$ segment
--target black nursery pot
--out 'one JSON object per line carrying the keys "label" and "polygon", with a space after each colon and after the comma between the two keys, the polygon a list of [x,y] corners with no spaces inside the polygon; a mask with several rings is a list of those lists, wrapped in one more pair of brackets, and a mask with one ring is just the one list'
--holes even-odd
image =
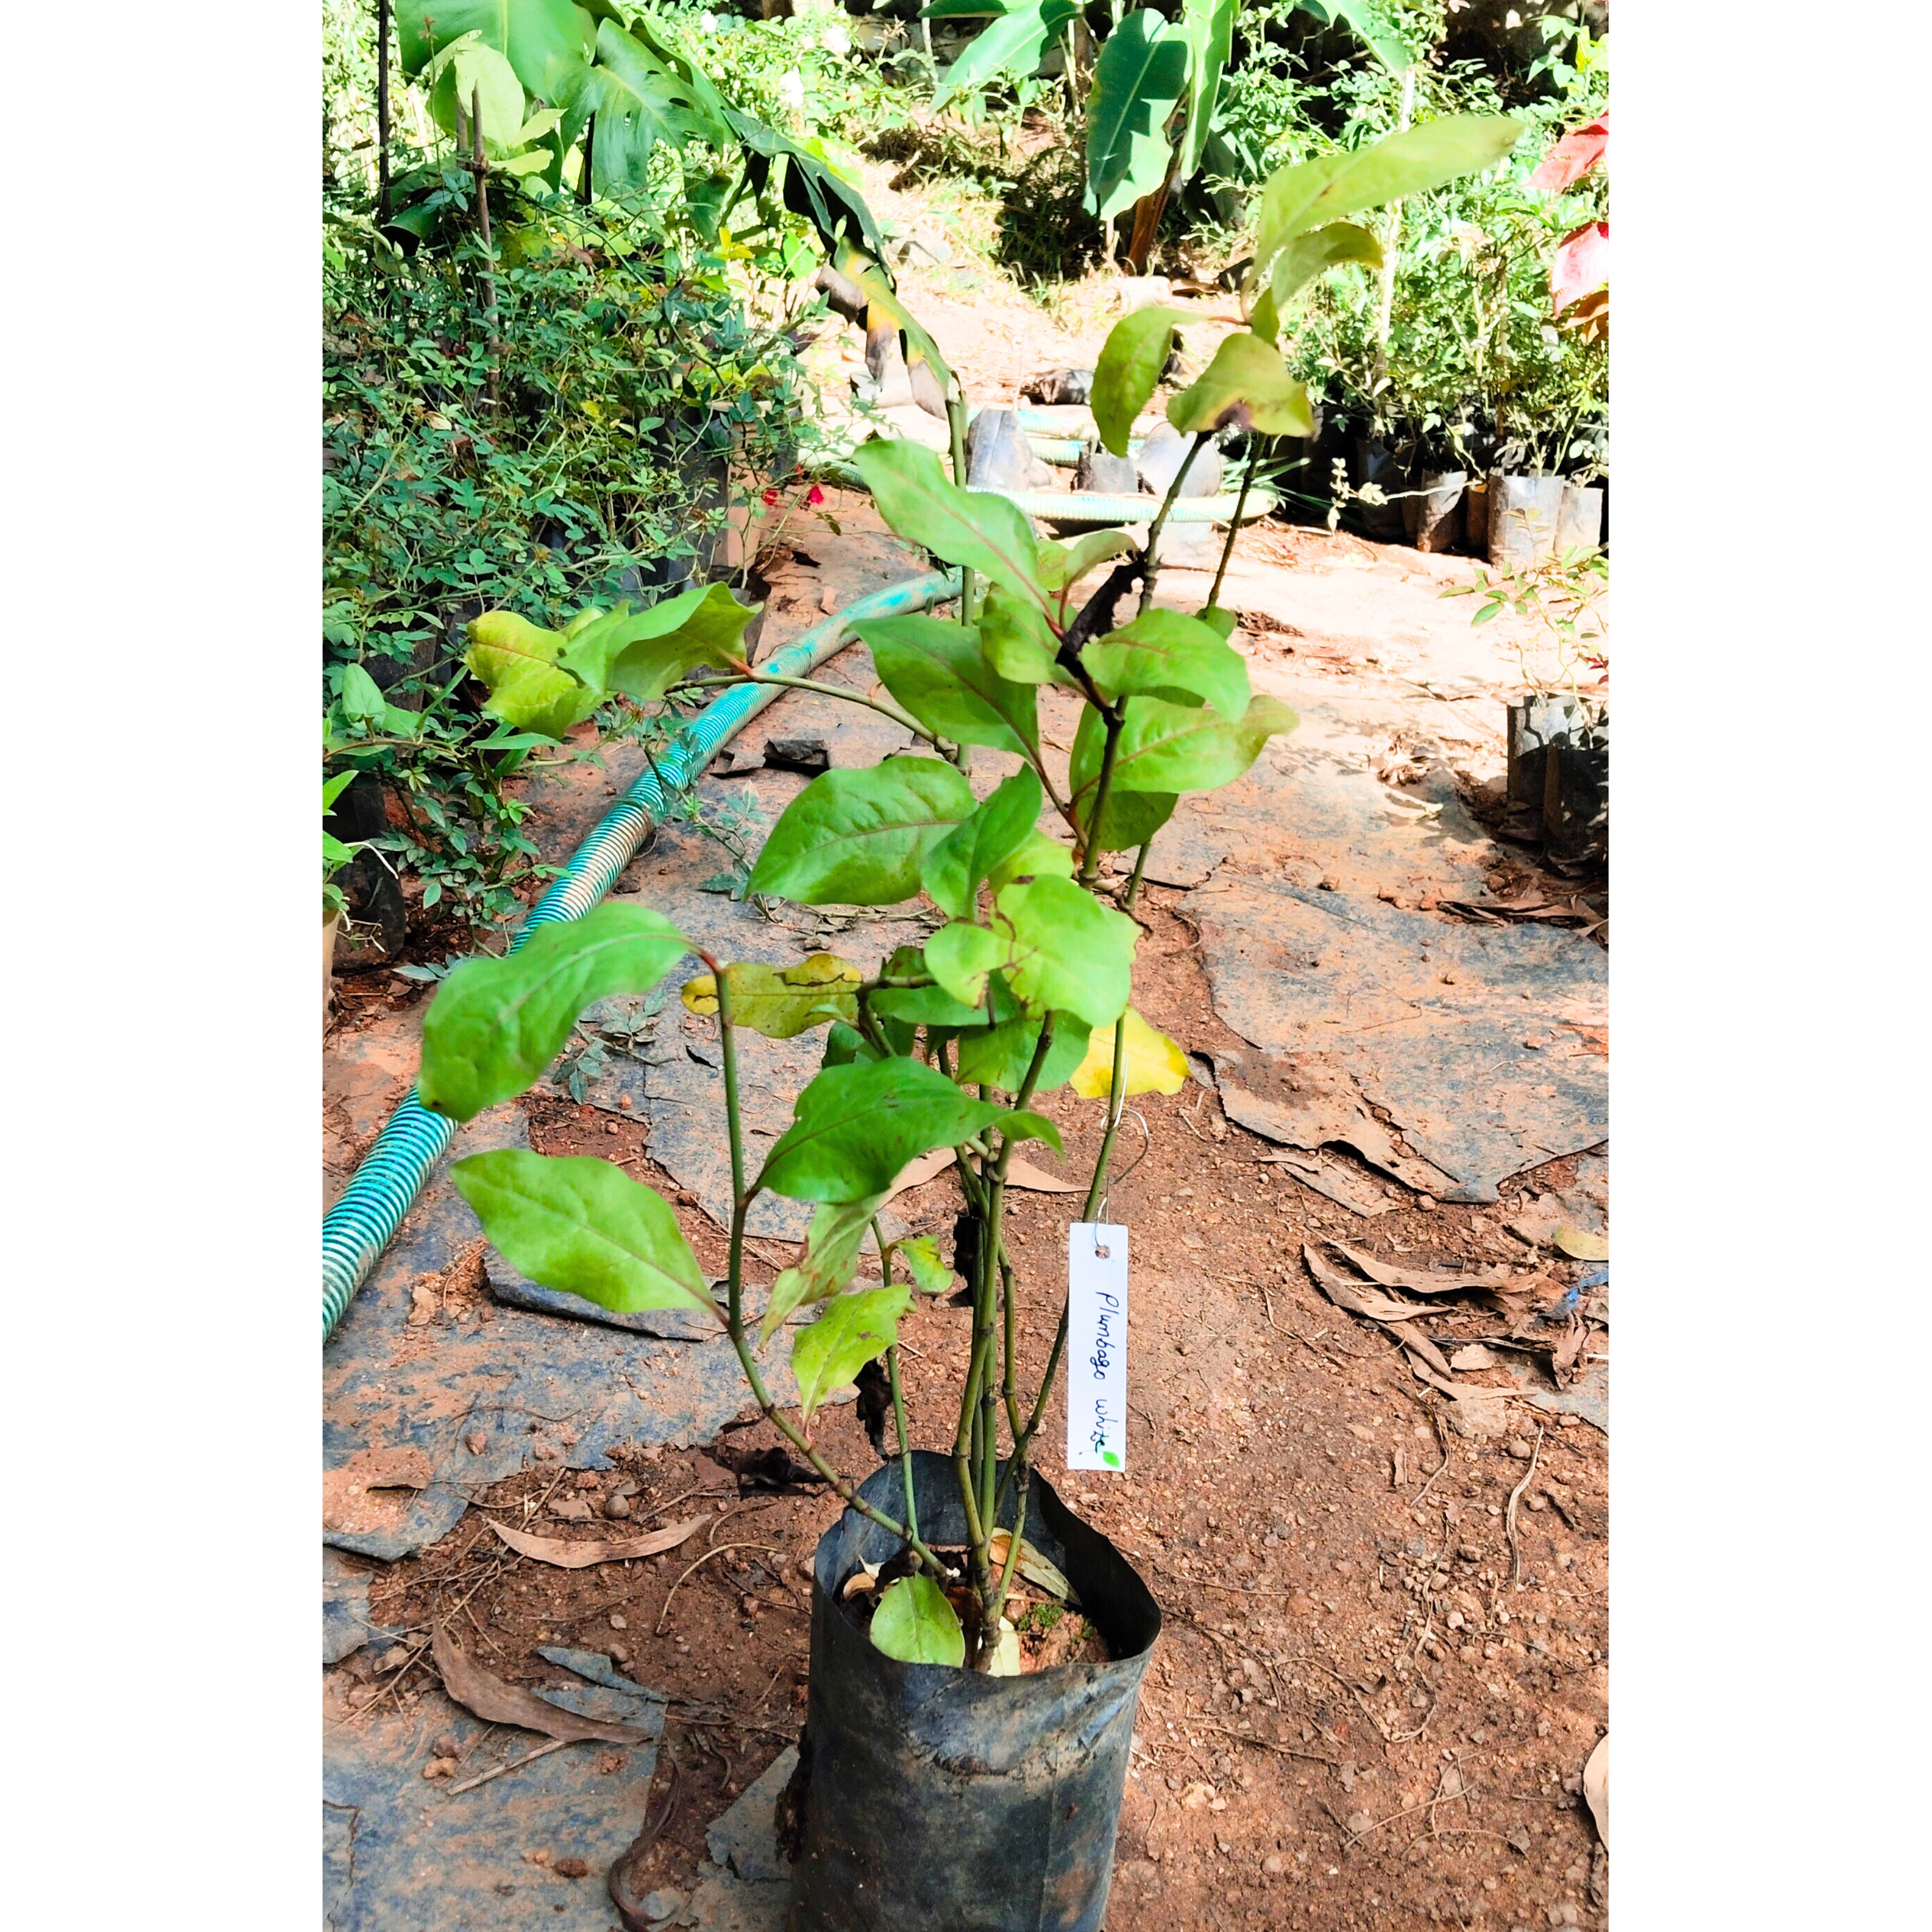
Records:
{"label": "black nursery pot", "polygon": [[[1161,1612],[1145,1585],[1112,1542],[1071,1514],[1036,1471],[1030,1480],[1025,1538],[1064,1574],[1116,1660],[1010,1677],[894,1660],[876,1649],[838,1605],[838,1592],[863,1560],[879,1564],[898,1552],[897,1540],[848,1508],[815,1552],[808,1718],[800,1755],[800,1855],[794,1867],[788,1932],[1099,1932],[1105,1918],[1139,1685],[1162,1625]],[[950,1459],[920,1451],[913,1458],[920,1528],[928,1547],[964,1544],[967,1526]],[[894,1461],[860,1486],[866,1502],[896,1517],[904,1507],[902,1470]],[[1000,1522],[1013,1521],[1011,1497]]]}

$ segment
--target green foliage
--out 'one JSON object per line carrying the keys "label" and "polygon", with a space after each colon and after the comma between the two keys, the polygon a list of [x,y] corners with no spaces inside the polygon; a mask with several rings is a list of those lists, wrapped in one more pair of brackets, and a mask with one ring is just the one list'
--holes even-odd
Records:
{"label": "green foliage", "polygon": [[1240,718],[1246,710],[1250,693],[1244,661],[1212,626],[1179,613],[1156,608],[1084,647],[1081,658],[1101,694],[1110,701],[1135,694],[1157,697],[1184,704],[1205,701],[1227,718]]}
{"label": "green foliage", "polygon": [[716,1318],[718,1312],[695,1257],[678,1226],[674,1210],[658,1195],[605,1161],[587,1156],[552,1157],[512,1148],[471,1156],[454,1164],[451,1177],[494,1244],[514,1267],[542,1286],[580,1295],[616,1312],[696,1307]]}
{"label": "green foliage", "polygon": [[1292,377],[1279,352],[1258,334],[1244,332],[1227,338],[1217,349],[1207,370],[1192,386],[1169,400],[1166,412],[1169,422],[1184,434],[1199,434],[1235,427],[1267,436],[1310,436],[1313,432],[1305,385]]}
{"label": "green foliage", "polygon": [[785,1269],[776,1278],[758,1338],[761,1348],[796,1308],[825,1300],[845,1288],[854,1276],[862,1240],[886,1197],[884,1190],[852,1199],[820,1202],[815,1209],[808,1232],[806,1255],[800,1265]]}
{"label": "green foliage", "polygon": [[915,1575],[898,1579],[884,1592],[874,1614],[869,1634],[874,1646],[886,1654],[904,1663],[960,1666],[965,1658],[964,1636],[956,1612],[939,1586],[927,1576]]}
{"label": "green foliage", "polygon": [[871,651],[880,680],[897,701],[932,734],[959,745],[980,745],[1023,755],[1038,755],[1039,737],[1035,686],[1004,678],[988,664],[973,629],[922,614],[871,621],[854,627]]}
{"label": "green foliage", "polygon": [[956,1147],[996,1120],[1001,1111],[988,1102],[970,1100],[938,1069],[896,1055],[884,1060],[826,1068],[810,1082],[798,1098],[793,1124],[772,1147],[760,1178],[760,1186],[797,1199],[845,1203],[885,1193],[912,1159],[936,1148]]}
{"label": "green foliage", "polygon": [[953,766],[935,760],[896,756],[867,771],[831,770],[814,778],[781,816],[752,871],[751,890],[807,904],[882,904],[897,902],[917,890],[921,866],[932,848],[976,807],[970,785]]}
{"label": "green foliage", "polygon": [[465,961],[450,973],[425,1019],[418,1098],[424,1106],[461,1121],[527,1088],[562,1050],[580,1012],[596,1000],[618,994],[649,992],[689,948],[689,943],[662,914],[639,907],[608,902],[572,923],[547,925],[533,932],[518,952],[502,958],[479,957]]}
{"label": "green foliage", "polygon": [[1103,222],[1160,187],[1167,176],[1172,150],[1166,124],[1190,85],[1190,44],[1150,7],[1128,14],[1105,41],[1095,64],[1093,88],[1087,107],[1089,185],[1086,206]]}
{"label": "green foliage", "polygon": [[818,1321],[795,1334],[791,1351],[792,1367],[799,1388],[801,1418],[808,1424],[813,1410],[831,1389],[850,1383],[866,1364],[878,1358],[896,1342],[898,1318],[912,1306],[912,1290],[897,1284],[842,1294]]}
{"label": "green foliage", "polygon": [[1190,311],[1157,304],[1138,310],[1125,317],[1111,330],[1096,361],[1090,400],[1095,424],[1105,447],[1116,456],[1127,456],[1132,424],[1149,403],[1168,360],[1175,325],[1192,320]]}
{"label": "green foliage", "polygon": [[931,849],[922,863],[920,880],[929,898],[955,920],[968,916],[974,904],[979,886],[1000,864],[1013,856],[1033,833],[1043,802],[1041,784],[1033,770],[1028,766],[1002,782],[992,795]]}

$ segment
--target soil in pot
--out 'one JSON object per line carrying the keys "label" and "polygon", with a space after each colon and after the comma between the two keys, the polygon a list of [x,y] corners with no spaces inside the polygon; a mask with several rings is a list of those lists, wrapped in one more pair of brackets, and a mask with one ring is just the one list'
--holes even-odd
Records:
{"label": "soil in pot", "polygon": [[[1083,1657],[1057,1661],[1064,1616],[1046,1618],[1030,1644],[1035,1667],[1012,1677],[893,1660],[877,1650],[842,1598],[844,1586],[867,1565],[884,1566],[900,1556],[897,1539],[850,1509],[820,1543],[815,1557],[808,1714],[797,1772],[779,1816],[794,1856],[788,1932],[901,1932],[914,1927],[944,1927],[947,1932],[1098,1932],[1106,1920],[1118,1820],[1141,1680],[1160,1629],[1160,1612],[1143,1582],[1108,1539],[1072,1516],[1037,1472],[1031,1478],[1024,1539],[1064,1576],[1099,1642]],[[964,1514],[951,1459],[921,1451],[914,1457],[915,1496],[928,1547],[956,1550],[966,1541]],[[904,1505],[897,1462],[881,1467],[860,1491],[873,1507],[896,1515]],[[1000,1521],[1014,1520],[1010,1494]]]}

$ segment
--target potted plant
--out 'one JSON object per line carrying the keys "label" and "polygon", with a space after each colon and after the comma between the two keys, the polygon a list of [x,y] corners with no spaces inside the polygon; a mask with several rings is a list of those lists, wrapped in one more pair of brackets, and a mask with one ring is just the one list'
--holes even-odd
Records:
{"label": "potted plant", "polygon": [[[330,833],[324,825],[324,876],[322,886],[324,992],[324,1028],[332,1007],[332,974],[336,941],[346,911],[342,890],[334,883],[334,875],[353,860],[362,846],[346,842]],[[352,770],[323,781],[323,808],[326,820],[341,793],[357,776]]]}
{"label": "potted plant", "polygon": [[[794,1932],[853,1928],[1098,1928],[1104,1916],[1138,1684],[1161,1624],[1158,1606],[1121,1552],[1068,1510],[1034,1467],[1036,1446],[1062,1363],[1078,1358],[1081,1396],[1068,1402],[1082,1466],[1120,1467],[1124,1437],[1108,1436],[1105,1349],[1075,1341],[1072,1286],[1125,1301],[1126,1231],[1096,1221],[1126,1097],[1183,1084],[1185,1056],[1131,1006],[1140,862],[1124,881],[1102,871],[1104,854],[1145,850],[1184,794],[1232,782],[1294,715],[1250,687],[1218,589],[1195,616],[1154,608],[1162,530],[1192,461],[1224,429],[1250,431],[1250,478],[1268,438],[1310,434],[1306,396],[1274,344],[1283,310],[1338,253],[1373,242],[1337,218],[1493,160],[1514,140],[1514,123],[1472,116],[1276,177],[1264,208],[1250,320],[1166,412],[1189,448],[1143,545],[1120,530],[1046,542],[1004,497],[966,491],[918,444],[872,441],[854,459],[887,523],[962,572],[958,620],[907,616],[858,625],[890,704],[810,680],[783,682],[890,710],[930,748],[816,776],[776,821],[749,877],[749,891],[812,904],[931,904],[928,936],[876,963],[818,952],[785,967],[716,957],[647,908],[613,903],[452,970],[427,1012],[418,1094],[424,1106],[465,1120],[540,1079],[592,1001],[650,989],[692,952],[707,969],[682,988],[686,1007],[716,1020],[734,1201],[724,1292],[714,1296],[669,1204],[611,1163],[509,1148],[459,1160],[452,1178],[500,1251],[531,1279],[617,1310],[694,1308],[729,1336],[758,1408],[847,1504],[814,1556],[809,1705],[788,1814]],[[546,630],[506,611],[476,620],[468,663],[513,727],[554,734],[610,694],[640,703],[764,677],[742,655],[749,611],[716,584]],[[1016,1148],[1061,1136],[1034,1102],[1065,1084],[1107,1106],[1103,1136],[1062,1281],[1039,1281],[1007,1247],[1004,1197]],[[922,1453],[909,1440],[898,1369],[897,1328],[918,1294],[946,1290],[957,1271],[971,1304],[972,1346],[948,1443]],[[745,1028],[779,1039],[822,1030],[824,1057],[782,1136],[755,1160],[742,1128],[737,1040]],[[1092,404],[1102,440],[1119,455],[1166,364],[1177,311],[1154,309],[1124,318],[1096,363]],[[895,1422],[896,1447],[865,1480],[835,1468],[812,1439],[812,1416],[831,1389],[864,1378]],[[966,1204],[950,1267],[931,1238],[885,1241],[878,1215],[910,1162],[946,1154]],[[814,1204],[803,1252],[752,1308],[743,1270],[747,1213],[766,1192]],[[1085,1618],[1091,1648],[1084,1659],[1028,1672],[1008,1607],[1018,1579]],[[1082,700],[1064,788],[1042,752],[1037,688],[1053,684]],[[1057,1339],[1037,1386],[1023,1387],[1016,1341],[1026,1299],[1060,1298]],[[1008,753],[1019,768],[981,800],[967,776],[973,746]],[[788,1334],[796,1415],[772,1394],[773,1347]],[[869,1232],[880,1279],[854,1285]],[[1138,588],[1136,614],[1117,625],[1118,604]]]}

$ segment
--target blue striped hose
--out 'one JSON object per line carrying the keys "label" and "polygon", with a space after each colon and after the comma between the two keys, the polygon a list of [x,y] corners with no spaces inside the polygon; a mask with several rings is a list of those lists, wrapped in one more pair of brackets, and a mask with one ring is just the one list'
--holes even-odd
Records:
{"label": "blue striped hose", "polygon": [[[781,687],[744,684],[724,692],[690,721],[595,828],[536,905],[510,944],[513,952],[540,926],[579,919],[600,902],[640,847],[674,795],[691,786],[724,742],[783,693]],[[360,1286],[400,1226],[430,1169],[452,1142],[457,1124],[420,1106],[412,1085],[324,1220],[322,1234],[324,1339],[333,1331]],[[862,598],[780,650],[759,668],[778,676],[803,676],[844,646],[854,623],[921,610],[958,594],[958,574],[940,571],[913,578]]]}

